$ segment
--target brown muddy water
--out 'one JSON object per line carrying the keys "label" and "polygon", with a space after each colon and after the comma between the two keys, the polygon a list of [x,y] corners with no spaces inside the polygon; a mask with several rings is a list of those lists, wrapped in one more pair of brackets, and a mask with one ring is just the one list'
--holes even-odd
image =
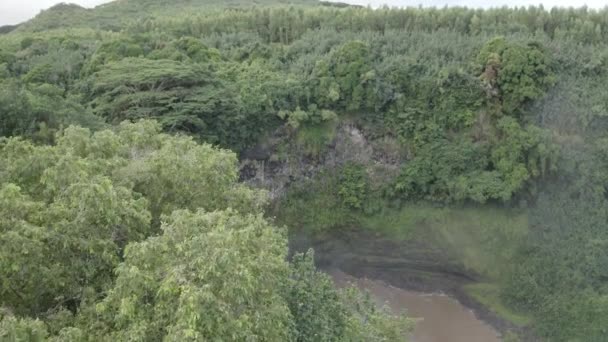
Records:
{"label": "brown muddy water", "polygon": [[327,271],[334,280],[337,286],[342,287],[353,284],[360,288],[368,291],[378,303],[382,305],[386,304],[393,312],[398,313],[406,312],[409,317],[413,318],[417,321],[411,338],[412,342],[499,342],[498,333],[490,326],[476,318],[473,312],[448,296],[439,294],[428,294],[400,289],[379,281],[353,277],[333,268]]}

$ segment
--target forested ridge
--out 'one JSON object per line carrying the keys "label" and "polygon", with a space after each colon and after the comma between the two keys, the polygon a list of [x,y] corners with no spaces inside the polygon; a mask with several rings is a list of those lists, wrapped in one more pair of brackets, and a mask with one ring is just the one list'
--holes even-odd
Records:
{"label": "forested ridge", "polygon": [[[608,147],[608,9],[545,9],[541,7],[488,9],[446,8],[374,9],[314,1],[119,0],[91,9],[62,3],[15,27],[0,29],[0,341],[190,340],[257,341],[401,341],[412,324],[405,318],[391,315],[356,290],[336,290],[328,277],[314,269],[312,252],[288,257],[286,230],[319,234],[343,227],[362,227],[398,239],[414,239],[424,229],[444,238],[430,243],[449,243],[452,254],[494,294],[471,290],[472,296],[506,317],[526,317],[514,323],[540,341],[608,341],[608,202]],[[256,174],[253,180],[246,167],[263,163]],[[288,175],[280,187],[275,184],[281,173]]]}

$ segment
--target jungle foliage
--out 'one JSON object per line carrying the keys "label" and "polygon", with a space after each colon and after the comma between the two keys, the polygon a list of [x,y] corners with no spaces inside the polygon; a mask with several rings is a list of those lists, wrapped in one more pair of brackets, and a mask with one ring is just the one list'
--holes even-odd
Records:
{"label": "jungle foliage", "polygon": [[337,291],[328,277],[315,269],[311,252],[295,257],[294,263],[288,263],[286,233],[263,218],[262,209],[266,202],[265,191],[252,189],[238,182],[237,157],[232,152],[197,143],[190,137],[160,133],[161,126],[153,121],[123,122],[111,130],[92,131],[72,125],[58,134],[53,145],[38,145],[18,137],[0,140],[0,241],[3,247],[0,256],[0,297],[3,305],[0,314],[0,339],[7,341],[109,341],[114,340],[177,341],[210,339],[225,340],[308,341],[400,341],[409,327],[406,319],[389,314],[352,290]]}
{"label": "jungle foliage", "polygon": [[[0,238],[4,247],[0,253],[0,335],[15,339],[120,340],[202,339],[321,340],[380,340],[397,336],[396,324],[356,294],[348,295],[331,289],[326,278],[312,270],[310,255],[286,264],[285,237],[263,217],[265,195],[238,183],[237,154],[243,153],[278,130],[287,132],[285,141],[299,143],[306,158],[322,160],[335,135],[336,129],[347,118],[355,122],[369,141],[388,137],[399,143],[396,176],[377,181],[370,165],[349,162],[292,186],[279,207],[279,221],[318,230],[373,220],[386,211],[399,213],[404,203],[529,207],[529,237],[517,250],[500,281],[501,298],[512,307],[531,313],[536,334],[552,341],[605,340],[607,315],[605,264],[606,198],[606,143],[608,124],[608,10],[523,8],[482,10],[462,8],[373,9],[303,0],[223,1],[207,0],[120,0],[93,9],[61,4],[18,26],[0,30],[0,137]],[[199,314],[202,308],[217,310],[217,322]],[[332,300],[314,301],[318,294]],[[299,306],[298,298],[312,306]]]}

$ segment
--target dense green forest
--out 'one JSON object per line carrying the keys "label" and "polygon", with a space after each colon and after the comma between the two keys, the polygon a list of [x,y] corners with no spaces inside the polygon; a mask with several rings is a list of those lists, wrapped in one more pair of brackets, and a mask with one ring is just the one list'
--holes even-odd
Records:
{"label": "dense green forest", "polygon": [[[407,318],[392,316],[355,289],[335,290],[329,277],[315,270],[312,252],[288,257],[287,229],[317,234],[354,225],[399,239],[412,239],[421,225],[448,237],[459,260],[496,293],[491,300],[472,290],[479,300],[525,317],[525,328],[541,341],[608,341],[608,114],[608,10],[546,9],[541,7],[488,9],[446,8],[374,9],[314,1],[119,0],[91,9],[62,3],[15,27],[0,27],[0,341],[200,340],[237,341],[401,341],[411,325]],[[283,169],[305,165],[314,171],[293,173],[280,192],[266,183],[253,187],[240,166],[254,159]],[[341,144],[346,129],[372,150]],[[271,146],[266,156],[254,157],[260,146]]]}

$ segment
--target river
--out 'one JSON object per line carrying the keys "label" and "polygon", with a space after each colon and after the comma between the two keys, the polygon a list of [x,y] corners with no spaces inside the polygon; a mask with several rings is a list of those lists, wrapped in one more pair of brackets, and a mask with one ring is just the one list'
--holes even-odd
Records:
{"label": "river", "polygon": [[353,277],[338,270],[334,269],[328,271],[338,287],[343,287],[353,283],[360,288],[368,291],[379,304],[385,304],[395,313],[406,311],[408,316],[417,320],[411,339],[414,342],[500,342],[498,334],[493,328],[476,318],[473,312],[448,296],[439,294],[428,294],[405,290],[388,285],[383,282]]}

